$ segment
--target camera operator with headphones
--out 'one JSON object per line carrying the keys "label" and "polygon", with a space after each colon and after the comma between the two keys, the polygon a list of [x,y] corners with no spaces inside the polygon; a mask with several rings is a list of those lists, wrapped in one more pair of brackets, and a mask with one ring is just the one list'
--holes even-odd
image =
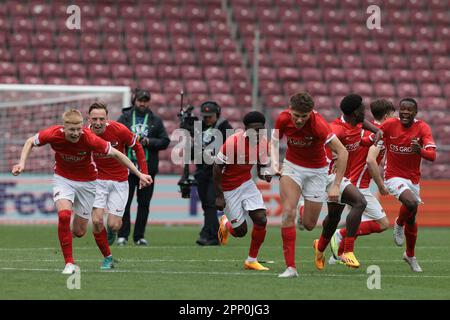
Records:
{"label": "camera operator with headphones", "polygon": [[[204,213],[204,224],[201,230],[199,239],[195,242],[201,246],[219,245],[218,236],[218,230],[219,226],[215,201],[216,197],[213,178],[213,164],[201,163],[203,164],[197,164],[197,168],[194,176],[198,183],[198,193]],[[220,117],[221,112],[221,108],[217,102],[213,101],[206,101],[201,104],[200,109],[202,118],[202,151],[209,145],[214,142],[215,138],[212,133],[213,128],[219,130],[222,135],[222,144],[227,138],[226,129],[233,129],[227,120]]]}
{"label": "camera operator with headphones", "polygon": [[[167,148],[171,143],[161,118],[156,115],[151,111],[150,106],[151,96],[149,91],[136,88],[132,102],[132,106],[122,110],[123,112],[118,121],[128,127],[131,131],[137,135],[145,153],[148,169],[148,173],[155,183],[155,176],[158,172],[159,157],[158,152]],[[135,245],[148,245],[147,241],[144,237],[149,211],[150,201],[152,197],[154,188],[154,183],[149,186],[137,190],[137,200],[138,206],[133,238]],[[130,207],[136,188],[139,184],[139,180],[134,174],[130,173],[128,178],[129,186],[129,194],[123,218],[123,223],[122,227],[118,233],[118,245],[126,245],[130,231]],[[136,156],[132,148],[127,150],[128,157],[136,164]]]}

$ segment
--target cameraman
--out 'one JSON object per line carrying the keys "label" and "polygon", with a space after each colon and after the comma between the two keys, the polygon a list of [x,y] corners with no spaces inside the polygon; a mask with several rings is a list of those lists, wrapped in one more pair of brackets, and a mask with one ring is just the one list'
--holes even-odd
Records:
{"label": "cameraman", "polygon": [[[217,215],[217,210],[215,204],[216,197],[213,178],[213,165],[203,164],[197,164],[197,169],[194,176],[198,183],[198,193],[204,213],[204,224],[201,230],[199,239],[195,243],[205,246],[212,245],[219,245],[218,236],[218,231],[219,225]],[[215,101],[206,101],[200,105],[202,120],[202,151],[209,145],[214,142],[215,138],[212,134],[212,129],[216,129],[220,131],[222,135],[222,144],[226,139],[226,129],[233,129],[227,120],[220,118],[221,108]]]}
{"label": "cameraman", "polygon": [[[159,157],[158,152],[167,148],[171,142],[161,119],[151,111],[150,106],[151,96],[149,91],[142,89],[136,89],[134,97],[132,101],[132,106],[124,109],[118,121],[128,127],[134,133],[138,136],[145,153],[148,169],[148,173],[155,182],[155,176],[158,172]],[[144,237],[149,211],[150,201],[152,197],[155,183],[150,185],[150,186],[137,190],[137,200],[138,206],[133,238],[136,245],[148,245],[147,241]],[[118,245],[126,245],[130,231],[130,207],[135,192],[136,186],[139,186],[139,179],[134,174],[130,173],[128,178],[129,186],[129,194],[123,218],[123,224],[118,234]],[[136,155],[132,149],[127,149],[127,155],[136,165]]]}

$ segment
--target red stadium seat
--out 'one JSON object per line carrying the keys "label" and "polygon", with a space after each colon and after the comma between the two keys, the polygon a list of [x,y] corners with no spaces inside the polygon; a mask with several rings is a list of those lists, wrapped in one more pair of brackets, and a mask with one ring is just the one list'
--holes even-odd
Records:
{"label": "red stadium seat", "polygon": [[343,55],[341,56],[342,60],[342,67],[345,68],[360,68],[364,65],[363,64],[361,57],[358,55],[359,56],[353,55]]}
{"label": "red stadium seat", "polygon": [[265,95],[280,95],[283,93],[280,85],[279,82],[278,82],[271,80],[262,80],[260,83],[260,89],[262,94]]}
{"label": "red stadium seat", "polygon": [[215,66],[207,66],[204,68],[204,72],[206,80],[210,80],[217,79],[222,80],[226,78],[226,75],[225,70],[223,67]]}
{"label": "red stadium seat", "polygon": [[419,92],[418,88],[417,87],[414,83],[400,83],[398,84],[397,85],[397,92],[398,96],[403,97],[414,97],[418,96]]}
{"label": "red stadium seat", "polygon": [[329,91],[332,96],[344,96],[350,93],[351,91],[350,87],[347,83],[343,82],[331,82],[329,85]]}
{"label": "red stadium seat", "polygon": [[202,80],[203,78],[203,70],[201,67],[193,65],[185,65],[181,66],[181,76],[185,79],[191,79]]}
{"label": "red stadium seat", "polygon": [[70,63],[65,65],[64,64],[66,78],[67,77],[69,78],[74,77],[86,77],[87,73],[85,66],[81,64],[74,63]]}
{"label": "red stadium seat", "polygon": [[14,64],[7,62],[0,62],[0,74],[4,76],[15,76],[17,71],[16,72],[16,67]]}
{"label": "red stadium seat", "polygon": [[234,94],[240,95],[244,95],[246,94],[250,95],[252,92],[252,88],[250,82],[246,80],[237,80],[239,81],[234,81],[231,83],[231,87]]}
{"label": "red stadium seat", "polygon": [[[229,94],[231,91],[229,84],[222,80],[212,79],[208,81],[210,92],[213,94]],[[200,91],[198,92],[202,92],[204,91]]]}
{"label": "red stadium seat", "polygon": [[282,81],[287,81],[285,80],[292,81],[290,80],[295,81],[300,79],[300,73],[298,69],[297,68],[289,67],[282,67],[278,69],[278,78]]}
{"label": "red stadium seat", "polygon": [[197,63],[197,60],[193,52],[194,51],[176,51],[174,60],[175,60],[177,64],[184,65],[192,65]]}
{"label": "red stadium seat", "polygon": [[151,58],[150,53],[145,50],[128,50],[128,57],[130,61],[131,64],[136,65],[140,65],[144,64],[146,65],[151,63]]}
{"label": "red stadium seat", "polygon": [[[20,63],[18,66],[18,70],[21,77],[21,78],[30,77],[40,77],[41,73],[41,66],[40,64],[32,63]],[[0,71],[2,68],[3,63],[0,63]]]}
{"label": "red stadium seat", "polygon": [[103,63],[104,61],[103,51],[94,49],[90,49],[86,50],[83,50],[81,51],[83,63]]}
{"label": "red stadium seat", "polygon": [[[438,97],[442,96],[442,90],[440,85],[431,83],[423,83],[421,84],[420,85],[420,92],[422,97]],[[446,89],[450,89],[450,88],[448,88]],[[445,92],[450,92],[448,91],[447,91]]]}
{"label": "red stadium seat", "polygon": [[143,78],[139,79],[139,87],[141,88],[145,88],[151,92],[152,94],[152,105],[155,101],[155,97],[153,93],[158,93],[162,92],[161,84],[158,80],[150,78]]}
{"label": "red stadium seat", "polygon": [[228,77],[231,81],[238,80],[246,80],[248,79],[248,75],[246,70],[244,68],[236,66],[232,66],[227,68]]}
{"label": "red stadium seat", "polygon": [[62,63],[78,63],[81,61],[81,57],[80,54],[78,50],[68,49],[63,49],[59,51],[59,61]]}
{"label": "red stadium seat", "polygon": [[88,72],[90,77],[93,78],[106,78],[111,77],[111,73],[110,66],[107,64],[90,64],[88,68]]}
{"label": "red stadium seat", "polygon": [[327,82],[338,81],[346,81],[346,74],[344,70],[335,68],[327,68],[325,69],[324,70],[324,77]]}
{"label": "red stadium seat", "polygon": [[176,79],[180,78],[180,70],[179,66],[175,65],[159,65],[157,68],[157,73],[159,78],[162,79]]}
{"label": "red stadium seat", "polygon": [[371,97],[373,94],[373,88],[372,84],[368,83],[358,82],[354,82],[356,83],[353,83],[351,88],[352,92],[354,92],[364,97]]}
{"label": "red stadium seat", "polygon": [[207,94],[208,92],[208,88],[206,82],[199,80],[190,80],[186,81],[186,89],[188,93],[202,93]]}
{"label": "red stadium seat", "polygon": [[15,62],[34,62],[35,58],[35,50],[34,50],[27,48],[11,48],[12,58]]}
{"label": "red stadium seat", "polygon": [[316,81],[307,81],[309,82],[305,82],[305,84],[306,90],[314,96],[315,95],[327,95],[328,93],[328,91],[327,84],[322,82]]}
{"label": "red stadium seat", "polygon": [[155,66],[151,65],[136,65],[134,66],[135,70],[136,71],[134,71],[137,78],[156,78],[157,73],[156,70]]}
{"label": "red stadium seat", "polygon": [[126,64],[116,64],[111,66],[111,70],[113,78],[134,78],[133,70],[132,67]]}
{"label": "red stadium seat", "polygon": [[287,101],[285,97],[282,95],[273,95],[265,97],[265,105],[270,108],[281,108],[286,106],[287,105]]}
{"label": "red stadium seat", "polygon": [[43,63],[42,66],[42,75],[45,77],[60,77],[64,76],[63,67],[62,65],[53,63]]}
{"label": "red stadium seat", "polygon": [[368,82],[369,80],[369,78],[368,73],[366,69],[351,69],[349,68],[345,70],[347,79],[350,81],[355,82]]}
{"label": "red stadium seat", "polygon": [[395,89],[393,85],[389,83],[375,83],[374,87],[375,93],[376,96],[380,98],[392,98],[396,96]]}
{"label": "red stadium seat", "polygon": [[385,69],[381,69],[375,68],[376,69],[371,69],[368,71],[369,77],[371,82],[375,83],[380,82],[389,82],[393,80],[389,71]]}

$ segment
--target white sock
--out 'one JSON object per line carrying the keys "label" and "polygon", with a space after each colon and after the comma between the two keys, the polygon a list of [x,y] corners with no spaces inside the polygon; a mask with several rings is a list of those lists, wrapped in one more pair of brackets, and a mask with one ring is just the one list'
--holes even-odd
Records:
{"label": "white sock", "polygon": [[255,262],[257,262],[257,258],[255,258],[248,256],[249,257],[245,260],[250,263]]}

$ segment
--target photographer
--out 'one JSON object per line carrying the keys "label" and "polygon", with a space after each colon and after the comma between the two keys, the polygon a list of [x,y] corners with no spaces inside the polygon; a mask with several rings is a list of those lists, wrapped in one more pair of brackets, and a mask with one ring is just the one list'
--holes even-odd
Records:
{"label": "photographer", "polygon": [[[136,89],[131,107],[125,108],[118,121],[126,126],[139,137],[139,141],[143,147],[145,153],[148,169],[148,173],[152,178],[154,183],[147,187],[137,190],[137,198],[138,206],[133,238],[136,245],[148,245],[147,241],[144,237],[149,211],[150,201],[152,197],[155,183],[155,176],[158,172],[159,157],[158,152],[167,148],[171,142],[161,119],[151,111],[150,106],[151,96],[148,90]],[[126,245],[130,231],[130,207],[136,188],[139,184],[139,180],[134,174],[130,173],[128,178],[129,184],[129,194],[123,218],[123,224],[118,234],[118,245]],[[127,155],[136,165],[136,155],[132,149],[127,149]]]}
{"label": "photographer", "polygon": [[[217,210],[215,204],[216,197],[213,178],[213,165],[203,163],[197,165],[197,169],[194,176],[198,183],[198,193],[204,213],[204,224],[201,230],[199,239],[195,243],[205,246],[212,245],[219,245],[218,234],[219,225],[217,215]],[[206,101],[200,105],[202,120],[202,151],[209,145],[214,142],[215,138],[212,134],[212,129],[216,129],[220,131],[222,135],[222,144],[226,139],[226,130],[232,128],[228,121],[220,117],[221,109],[219,105],[214,101]]]}

